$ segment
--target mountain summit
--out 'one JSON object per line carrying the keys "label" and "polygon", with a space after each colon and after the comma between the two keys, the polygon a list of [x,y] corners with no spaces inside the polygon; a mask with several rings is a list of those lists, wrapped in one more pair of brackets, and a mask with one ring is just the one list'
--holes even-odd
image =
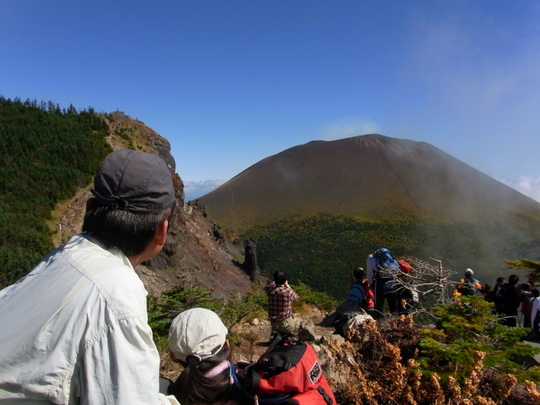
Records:
{"label": "mountain summit", "polygon": [[270,222],[293,216],[310,216],[320,213],[341,214],[364,218],[387,218],[412,214],[427,219],[462,221],[476,223],[479,219],[512,216],[540,218],[540,204],[431,145],[426,143],[388,137],[380,135],[366,135],[333,141],[315,141],[291,148],[258,162],[217,189],[199,199],[199,203],[207,206],[213,216],[222,226],[234,229],[243,229],[257,222]]}

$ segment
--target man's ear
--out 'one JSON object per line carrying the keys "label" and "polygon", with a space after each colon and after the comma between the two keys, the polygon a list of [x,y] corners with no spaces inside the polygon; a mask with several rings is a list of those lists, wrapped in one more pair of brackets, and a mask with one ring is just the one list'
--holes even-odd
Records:
{"label": "man's ear", "polygon": [[92,207],[95,201],[95,199],[96,198],[93,197],[89,198],[86,202],[86,211],[89,211]]}
{"label": "man's ear", "polygon": [[168,228],[168,220],[164,220],[158,227],[155,234],[154,239],[158,246],[160,246],[160,247],[164,245],[166,241]]}

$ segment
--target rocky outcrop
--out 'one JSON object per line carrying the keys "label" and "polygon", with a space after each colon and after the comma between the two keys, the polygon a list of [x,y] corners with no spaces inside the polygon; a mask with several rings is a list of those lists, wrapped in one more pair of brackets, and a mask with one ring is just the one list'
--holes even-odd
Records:
{"label": "rocky outcrop", "polygon": [[261,276],[260,270],[258,266],[256,252],[256,241],[252,238],[248,238],[245,244],[244,261],[243,266],[244,272],[249,275],[251,281],[255,282],[259,280]]}
{"label": "rocky outcrop", "polygon": [[[108,121],[110,133],[107,140],[114,150],[126,147],[158,155],[166,161],[173,177],[178,207],[175,216],[170,224],[167,241],[162,251],[155,257],[139,266],[136,270],[150,293],[156,295],[181,281],[194,287],[198,286],[206,288],[219,298],[226,298],[236,292],[243,293],[251,290],[251,279],[242,269],[244,246],[232,237],[228,238],[224,230],[213,221],[203,206],[184,204],[184,185],[180,176],[175,173],[176,164],[170,152],[170,143],[143,123],[128,116],[119,110],[113,113],[100,115]],[[86,202],[91,196],[90,185],[77,193],[71,201],[61,207],[54,241],[56,246],[65,243],[71,235],[80,232],[84,216]]]}

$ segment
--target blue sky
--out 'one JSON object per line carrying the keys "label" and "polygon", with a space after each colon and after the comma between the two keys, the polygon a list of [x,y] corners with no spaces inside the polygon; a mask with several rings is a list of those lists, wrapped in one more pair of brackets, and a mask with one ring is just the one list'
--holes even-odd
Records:
{"label": "blue sky", "polygon": [[180,177],[185,181],[188,199],[232,177],[263,158],[313,140],[330,140],[370,133],[427,142],[540,201],[540,12],[540,1],[478,0],[474,1],[400,0],[274,0],[270,1],[202,0],[141,1],[7,0],[0,1],[0,95],[58,102],[62,107],[93,108],[107,113],[118,109],[142,121],[170,141]]}

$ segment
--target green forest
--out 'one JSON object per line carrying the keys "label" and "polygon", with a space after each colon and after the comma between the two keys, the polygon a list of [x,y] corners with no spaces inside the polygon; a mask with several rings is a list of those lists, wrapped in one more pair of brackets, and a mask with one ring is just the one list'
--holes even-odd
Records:
{"label": "green forest", "polygon": [[0,289],[5,287],[27,273],[53,248],[50,231],[46,224],[56,203],[73,196],[78,189],[88,185],[103,159],[111,150],[104,137],[108,135],[107,123],[91,109],[78,111],[71,105],[66,109],[52,102],[22,101],[18,99],[11,100],[0,96]]}
{"label": "green forest", "polygon": [[428,221],[414,216],[393,220],[360,219],[343,215],[320,214],[309,218],[288,218],[275,223],[255,226],[244,232],[245,236],[254,238],[257,244],[257,259],[263,274],[270,275],[277,268],[285,269],[293,283],[303,282],[338,299],[343,298],[354,269],[358,267],[365,267],[367,256],[382,247],[388,248],[396,258],[413,257],[428,261],[434,257],[442,261],[445,268],[453,270],[459,275],[468,267],[478,270],[477,276],[487,278],[481,282],[493,283],[503,270],[507,269],[504,259],[527,257],[537,248],[536,243],[540,236],[540,230],[533,230],[536,238],[526,238],[517,231],[512,235],[505,234],[505,239],[496,238],[503,232],[505,224],[497,222],[486,224],[480,230],[478,224]]}

